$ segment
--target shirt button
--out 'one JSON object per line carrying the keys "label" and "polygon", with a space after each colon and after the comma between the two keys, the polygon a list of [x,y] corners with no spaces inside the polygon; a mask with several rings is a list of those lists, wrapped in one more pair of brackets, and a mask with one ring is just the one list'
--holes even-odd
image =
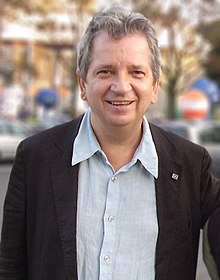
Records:
{"label": "shirt button", "polygon": [[105,262],[109,262],[110,260],[110,258],[107,254],[105,257],[104,255],[104,260]]}
{"label": "shirt button", "polygon": [[111,178],[112,182],[115,182],[117,179],[117,177],[113,177]]}
{"label": "shirt button", "polygon": [[114,219],[114,217],[113,216],[109,216],[108,219],[109,222],[111,223]]}

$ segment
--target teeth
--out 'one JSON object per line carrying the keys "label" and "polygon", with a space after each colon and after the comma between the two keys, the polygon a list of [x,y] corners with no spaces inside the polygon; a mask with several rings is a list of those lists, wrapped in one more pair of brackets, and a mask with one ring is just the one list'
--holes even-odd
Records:
{"label": "teeth", "polygon": [[128,105],[132,103],[128,101],[120,102],[122,101],[120,101],[115,101],[110,103],[113,105]]}

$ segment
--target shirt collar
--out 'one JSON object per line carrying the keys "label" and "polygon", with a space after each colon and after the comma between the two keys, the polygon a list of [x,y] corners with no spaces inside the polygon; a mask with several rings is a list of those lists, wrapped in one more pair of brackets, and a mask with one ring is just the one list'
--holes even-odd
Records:
{"label": "shirt collar", "polygon": [[[72,161],[72,165],[79,163],[91,157],[99,150],[103,155],[103,153],[93,131],[90,120],[90,108],[85,114],[82,121],[78,134],[74,142],[73,147]],[[152,174],[156,178],[158,178],[158,158],[154,142],[153,141],[149,125],[147,120],[144,116],[143,121],[143,136],[141,142],[134,155],[132,162],[139,160],[146,170]]]}
{"label": "shirt collar", "polygon": [[74,165],[89,158],[98,151],[102,150],[101,149],[93,131],[90,121],[90,109],[88,109],[83,118],[80,126],[79,131],[73,145],[72,164],[73,165]]}
{"label": "shirt collar", "polygon": [[153,140],[148,121],[147,120],[145,116],[143,119],[143,136],[140,144],[135,153],[133,158],[139,160],[145,168],[149,172],[156,178],[158,178],[158,156],[157,154],[155,145]]}

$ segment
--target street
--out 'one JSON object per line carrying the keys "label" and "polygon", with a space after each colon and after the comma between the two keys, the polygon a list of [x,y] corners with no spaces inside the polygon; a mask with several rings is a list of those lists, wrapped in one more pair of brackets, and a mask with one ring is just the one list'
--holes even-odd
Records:
{"label": "street", "polygon": [[[3,206],[4,199],[6,191],[8,181],[11,168],[11,165],[9,164],[3,164],[5,165],[0,165],[0,183],[1,181],[0,190],[0,224],[2,225]],[[199,255],[198,268],[196,280],[210,280],[210,278],[208,275],[205,267],[202,260],[201,247],[201,243],[200,246]]]}

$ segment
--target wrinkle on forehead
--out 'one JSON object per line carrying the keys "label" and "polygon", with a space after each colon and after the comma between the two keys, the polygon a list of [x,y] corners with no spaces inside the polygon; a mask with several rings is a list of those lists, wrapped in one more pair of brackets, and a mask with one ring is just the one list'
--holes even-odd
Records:
{"label": "wrinkle on forehead", "polygon": [[[131,64],[138,65],[148,64],[150,63],[150,50],[145,36],[140,33],[130,34],[120,39],[114,39],[110,37],[106,32],[101,32],[94,40],[93,45],[92,56],[92,60],[94,63],[96,59],[101,57],[104,61],[101,62],[104,64],[113,64],[118,67],[122,61],[126,61]],[[134,60],[132,53],[136,55],[135,56],[137,61]],[[108,56],[105,54],[108,53]]]}

